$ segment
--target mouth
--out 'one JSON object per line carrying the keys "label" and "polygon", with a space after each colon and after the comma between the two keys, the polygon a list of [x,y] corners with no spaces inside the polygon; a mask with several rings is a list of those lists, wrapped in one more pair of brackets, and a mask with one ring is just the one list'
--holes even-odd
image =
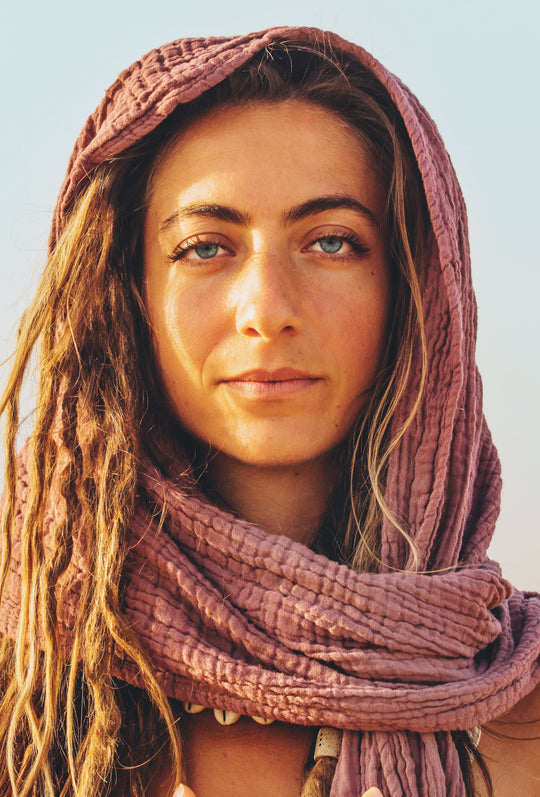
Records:
{"label": "mouth", "polygon": [[282,368],[274,370],[256,369],[245,372],[220,380],[221,384],[247,398],[260,399],[274,399],[290,397],[310,389],[322,381],[321,377],[306,372],[291,368]]}

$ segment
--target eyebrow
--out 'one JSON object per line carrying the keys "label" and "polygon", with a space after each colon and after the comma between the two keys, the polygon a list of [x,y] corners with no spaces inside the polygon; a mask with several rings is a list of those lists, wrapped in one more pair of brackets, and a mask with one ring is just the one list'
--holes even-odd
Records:
{"label": "eyebrow", "polygon": [[250,220],[250,216],[230,207],[218,204],[198,203],[194,203],[178,208],[160,224],[159,231],[164,232],[180,219],[198,216],[205,216],[243,226],[247,226]]}
{"label": "eyebrow", "polygon": [[[292,224],[312,215],[335,209],[347,209],[355,211],[364,217],[372,226],[378,226],[377,218],[371,210],[353,196],[346,194],[320,196],[294,206],[283,213],[283,218],[286,223]],[[160,224],[159,231],[163,232],[170,228],[176,221],[186,218],[204,216],[246,227],[251,223],[251,216],[231,207],[219,204],[207,203],[193,203],[182,207],[176,210]]]}
{"label": "eyebrow", "polygon": [[362,203],[351,195],[342,194],[324,196],[312,199],[293,207],[284,213],[284,218],[289,223],[294,223],[303,219],[311,215],[334,209],[348,209],[356,212],[363,216],[374,226],[378,226],[378,222],[374,213]]}

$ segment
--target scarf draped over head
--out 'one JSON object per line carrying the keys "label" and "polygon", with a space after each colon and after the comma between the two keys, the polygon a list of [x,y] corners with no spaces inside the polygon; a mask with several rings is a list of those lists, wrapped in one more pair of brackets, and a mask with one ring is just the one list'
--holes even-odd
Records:
{"label": "scarf draped over head", "polygon": [[[84,128],[76,144],[55,213],[51,238],[54,247],[74,196],[94,168],[150,132],[181,103],[188,102],[229,75],[259,50],[275,41],[306,42],[345,52],[369,68],[388,90],[406,125],[422,176],[433,232],[424,296],[429,374],[424,399],[413,424],[390,456],[385,500],[396,517],[406,517],[426,575],[400,572],[410,565],[406,543],[388,520],[383,524],[381,573],[359,575],[285,537],[272,536],[214,506],[196,492],[171,483],[149,459],[143,462],[127,576],[125,613],[152,657],[167,695],[211,707],[302,724],[335,726],[345,731],[331,797],[351,797],[376,784],[387,797],[465,795],[457,751],[449,731],[469,729],[506,712],[540,680],[540,596],[514,592],[486,554],[499,509],[500,477],[498,458],[482,413],[481,383],[475,364],[476,309],[471,283],[465,206],[453,169],[434,124],[413,95],[364,50],[331,34],[308,28],[276,28],[265,32],[229,38],[179,40],[152,51],[120,75]],[[68,650],[85,570],[84,545],[75,544],[71,587],[60,616],[62,634]],[[8,590],[0,614],[0,630],[13,636],[17,633],[20,545],[15,544]],[[117,655],[112,673],[142,686],[134,663]],[[414,398],[414,384],[397,409],[395,424],[406,420]],[[21,520],[28,477],[23,457],[19,462]],[[46,523],[56,522],[52,506]]]}

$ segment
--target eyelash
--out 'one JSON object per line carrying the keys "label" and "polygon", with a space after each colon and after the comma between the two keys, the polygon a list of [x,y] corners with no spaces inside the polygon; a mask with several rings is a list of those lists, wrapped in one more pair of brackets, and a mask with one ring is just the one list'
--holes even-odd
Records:
{"label": "eyelash", "polygon": [[[184,241],[177,245],[171,254],[168,259],[173,263],[177,262],[187,257],[188,253],[194,251],[197,247],[204,246],[216,246],[226,250],[226,248],[219,239],[210,239],[199,236],[195,236]],[[305,247],[307,251],[316,244],[322,241],[337,240],[346,242],[357,256],[361,256],[369,253],[369,248],[352,232],[337,232],[319,236]],[[350,253],[341,254],[340,252],[332,253],[321,252],[320,254],[335,260],[342,260],[350,256]],[[198,262],[203,262],[205,258],[197,258]],[[209,262],[215,257],[206,258]]]}
{"label": "eyelash", "polygon": [[[194,250],[198,247],[205,246],[216,246],[226,250],[227,249],[220,240],[214,239],[210,239],[199,236],[194,236],[194,237],[187,239],[176,246],[168,259],[173,263],[185,259],[188,253]],[[203,262],[205,258],[198,258],[199,262]],[[207,258],[210,261],[215,258]]]}
{"label": "eyelash", "polygon": [[[349,244],[354,253],[359,256],[367,254],[370,251],[368,246],[352,232],[337,232],[335,233],[329,233],[319,236],[306,247],[308,249],[321,241],[336,240],[340,240]],[[326,257],[330,257],[334,259],[343,259],[350,255],[338,252],[334,254],[328,253],[323,253]]]}

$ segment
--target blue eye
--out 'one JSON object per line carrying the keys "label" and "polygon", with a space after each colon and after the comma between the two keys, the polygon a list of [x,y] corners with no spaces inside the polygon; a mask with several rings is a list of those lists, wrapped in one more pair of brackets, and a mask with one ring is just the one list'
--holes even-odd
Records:
{"label": "blue eye", "polygon": [[215,243],[206,243],[204,244],[200,244],[193,247],[193,250],[198,257],[202,259],[209,259],[217,256],[219,248],[219,244]]}
{"label": "blue eye", "polygon": [[197,236],[182,242],[177,246],[169,257],[170,262],[186,261],[194,265],[202,261],[211,260],[218,257],[223,254],[231,254],[230,250],[217,240],[205,240]]}
{"label": "blue eye", "polygon": [[311,251],[341,260],[356,256],[360,257],[366,255],[370,251],[368,246],[355,234],[351,232],[337,233],[331,233],[318,237],[308,245],[307,250]]}
{"label": "blue eye", "polygon": [[343,245],[343,239],[336,237],[326,237],[319,239],[319,244],[322,251],[328,254],[337,254],[341,249]]}

